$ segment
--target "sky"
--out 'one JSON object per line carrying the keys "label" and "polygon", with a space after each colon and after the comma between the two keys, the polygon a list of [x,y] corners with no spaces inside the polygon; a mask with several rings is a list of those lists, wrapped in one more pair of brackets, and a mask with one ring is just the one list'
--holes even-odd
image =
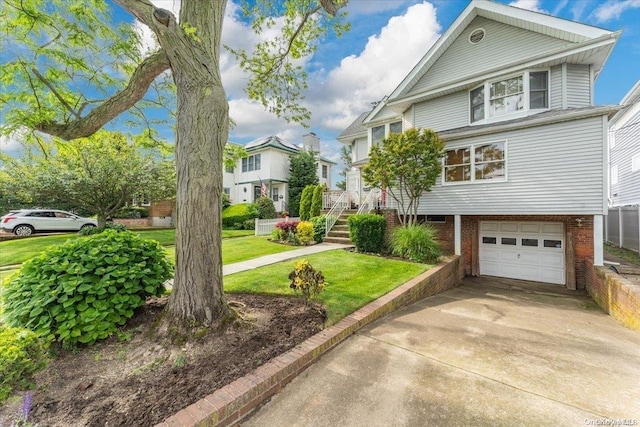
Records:
{"label": "sky", "polygon": [[[309,72],[309,87],[302,102],[311,111],[312,117],[308,128],[279,119],[266,111],[259,103],[249,100],[244,90],[248,78],[228,51],[223,52],[221,62],[223,84],[229,99],[230,114],[236,125],[230,132],[230,141],[243,144],[259,138],[275,135],[297,144],[301,143],[302,135],[313,131],[321,140],[321,155],[339,163],[341,144],[335,139],[359,114],[370,109],[373,103],[390,94],[468,4],[470,0],[349,0],[347,8],[351,30],[339,39],[332,35],[323,40],[314,56],[302,60]],[[624,30],[595,86],[595,104],[618,104],[640,77],[640,0],[497,0],[502,3],[537,11],[614,31]],[[252,32],[241,12],[238,0],[228,0],[223,31],[223,44],[250,49],[258,39]],[[180,0],[152,0],[157,6],[177,12]],[[151,33],[142,24],[137,24],[149,46],[153,44]],[[127,13],[115,6],[115,18],[132,20]],[[343,166],[339,164],[333,171],[332,180],[333,186],[339,179],[337,172]],[[268,31],[262,37],[270,36]]]}

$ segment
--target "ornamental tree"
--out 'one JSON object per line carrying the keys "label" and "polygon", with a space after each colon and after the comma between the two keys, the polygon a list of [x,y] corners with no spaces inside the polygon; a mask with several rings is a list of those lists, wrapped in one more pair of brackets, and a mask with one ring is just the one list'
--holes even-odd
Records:
{"label": "ornamental tree", "polygon": [[417,220],[417,216],[420,198],[425,191],[430,191],[441,171],[445,144],[434,131],[427,129],[417,129],[413,128],[399,134],[391,134],[379,145],[373,146],[370,151],[368,165],[363,168],[362,177],[367,185],[376,188],[385,189],[388,195],[397,203],[399,220],[403,226],[415,224]]}
{"label": "ornamental tree", "polygon": [[10,186],[16,193],[29,195],[29,199],[36,202],[54,200],[72,210],[97,214],[98,227],[104,227],[106,219],[110,217],[119,209],[136,197],[141,195],[150,200],[160,200],[175,197],[175,169],[172,161],[163,160],[160,150],[142,147],[130,141],[123,134],[101,130],[90,137],[77,139],[64,144],[57,143],[56,148],[48,152],[28,152],[20,159],[4,158],[5,168],[10,181]]}
{"label": "ornamental tree", "polygon": [[[182,320],[184,324],[213,324],[230,314],[222,289],[221,226],[222,169],[229,124],[228,101],[221,79],[220,65],[221,39],[226,1],[181,0],[179,16],[155,6],[150,0],[112,0],[152,31],[159,47],[148,54],[141,53],[139,36],[130,25],[112,26],[111,3],[101,0],[70,2],[63,0],[4,0],[0,15],[3,56],[0,68],[0,107],[3,111],[3,133],[27,129],[38,135],[47,134],[66,140],[87,137],[124,113],[128,119],[144,118],[150,137],[154,137],[153,115],[141,117],[146,107],[167,105],[156,94],[155,85],[170,76],[176,92],[175,110],[177,190],[176,231],[176,265],[173,291],[167,305],[165,320]],[[274,113],[293,120],[303,120],[309,117],[308,111],[298,105],[297,100],[306,85],[306,74],[297,59],[310,55],[316,50],[320,39],[331,29],[339,35],[347,27],[340,23],[338,11],[346,4],[346,0],[286,0],[282,2],[259,0],[245,9],[253,21],[252,28],[257,32],[279,24],[281,35],[258,44],[252,54],[239,50],[234,51],[251,75],[247,93]]]}

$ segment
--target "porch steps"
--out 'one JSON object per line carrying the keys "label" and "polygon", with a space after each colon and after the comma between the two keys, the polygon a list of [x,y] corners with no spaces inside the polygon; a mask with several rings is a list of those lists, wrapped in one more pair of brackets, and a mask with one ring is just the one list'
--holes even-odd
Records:
{"label": "porch steps", "polygon": [[348,228],[348,218],[353,215],[357,214],[357,210],[345,210],[338,219],[333,227],[324,239],[324,242],[332,243],[336,243],[349,245],[353,245],[353,243],[350,239]]}

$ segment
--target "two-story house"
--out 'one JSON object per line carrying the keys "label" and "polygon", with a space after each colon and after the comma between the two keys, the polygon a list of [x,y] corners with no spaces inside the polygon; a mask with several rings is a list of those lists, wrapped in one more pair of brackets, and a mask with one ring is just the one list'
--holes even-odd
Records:
{"label": "two-story house", "polygon": [[232,203],[245,203],[254,202],[264,193],[273,200],[277,212],[281,212],[287,209],[288,203],[288,182],[290,170],[289,158],[303,150],[312,151],[316,154],[319,183],[331,188],[331,169],[336,163],[320,156],[320,139],[312,132],[303,136],[302,147],[298,146],[277,136],[270,136],[247,143],[244,147],[247,151],[248,157],[239,160],[234,168],[225,168],[223,183],[223,191],[229,195]]}
{"label": "two-story house", "polygon": [[413,128],[432,128],[447,142],[440,180],[420,199],[420,213],[437,227],[447,250],[463,257],[466,274],[498,276],[564,285],[572,289],[584,287],[589,266],[603,263],[603,218],[607,211],[608,168],[607,147],[608,119],[618,111],[619,106],[595,106],[593,100],[594,84],[620,34],[591,26],[484,0],[473,0],[390,95],[377,104],[372,111],[359,117],[338,139],[352,147],[354,171],[348,175],[348,189],[363,192],[357,169],[366,165],[369,149],[391,133]]}
{"label": "two-story house", "polygon": [[612,207],[640,204],[640,80],[621,101],[622,109],[609,121],[610,175],[610,203]]}

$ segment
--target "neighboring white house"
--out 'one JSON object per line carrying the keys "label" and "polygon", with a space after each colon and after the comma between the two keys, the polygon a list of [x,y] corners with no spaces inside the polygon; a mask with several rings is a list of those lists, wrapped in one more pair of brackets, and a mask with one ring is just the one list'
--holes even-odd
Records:
{"label": "neighboring white house", "polygon": [[[313,132],[303,136],[302,146],[299,147],[292,143],[276,136],[271,136],[253,141],[245,145],[248,157],[238,161],[234,168],[225,170],[223,184],[223,189],[230,197],[232,204],[254,202],[261,196],[263,191],[273,200],[277,212],[287,211],[288,199],[289,159],[302,150],[312,151],[316,153],[320,153],[320,140]],[[336,163],[317,155],[318,167],[317,172],[320,184],[326,184],[327,188],[331,188],[331,168]]]}
{"label": "neighboring white house", "polygon": [[[441,176],[435,186],[420,199],[420,213],[437,227],[446,249],[463,256],[465,272],[469,275],[487,275],[530,280],[583,288],[591,265],[603,265],[603,218],[607,211],[608,168],[607,147],[608,119],[618,111],[619,106],[597,106],[593,104],[594,84],[621,33],[614,32],[532,11],[483,0],[473,0],[391,94],[376,105],[372,111],[360,117],[337,138],[352,147],[354,170],[348,177],[348,189],[362,193],[366,192],[359,178],[359,169],[367,163],[369,149],[391,132],[399,132],[413,127],[434,129],[447,143]],[[393,209],[392,201],[385,201]]]}
{"label": "neighboring white house", "polygon": [[621,102],[623,108],[609,122],[610,183],[610,203],[612,207],[640,204],[640,81],[638,81]]}

